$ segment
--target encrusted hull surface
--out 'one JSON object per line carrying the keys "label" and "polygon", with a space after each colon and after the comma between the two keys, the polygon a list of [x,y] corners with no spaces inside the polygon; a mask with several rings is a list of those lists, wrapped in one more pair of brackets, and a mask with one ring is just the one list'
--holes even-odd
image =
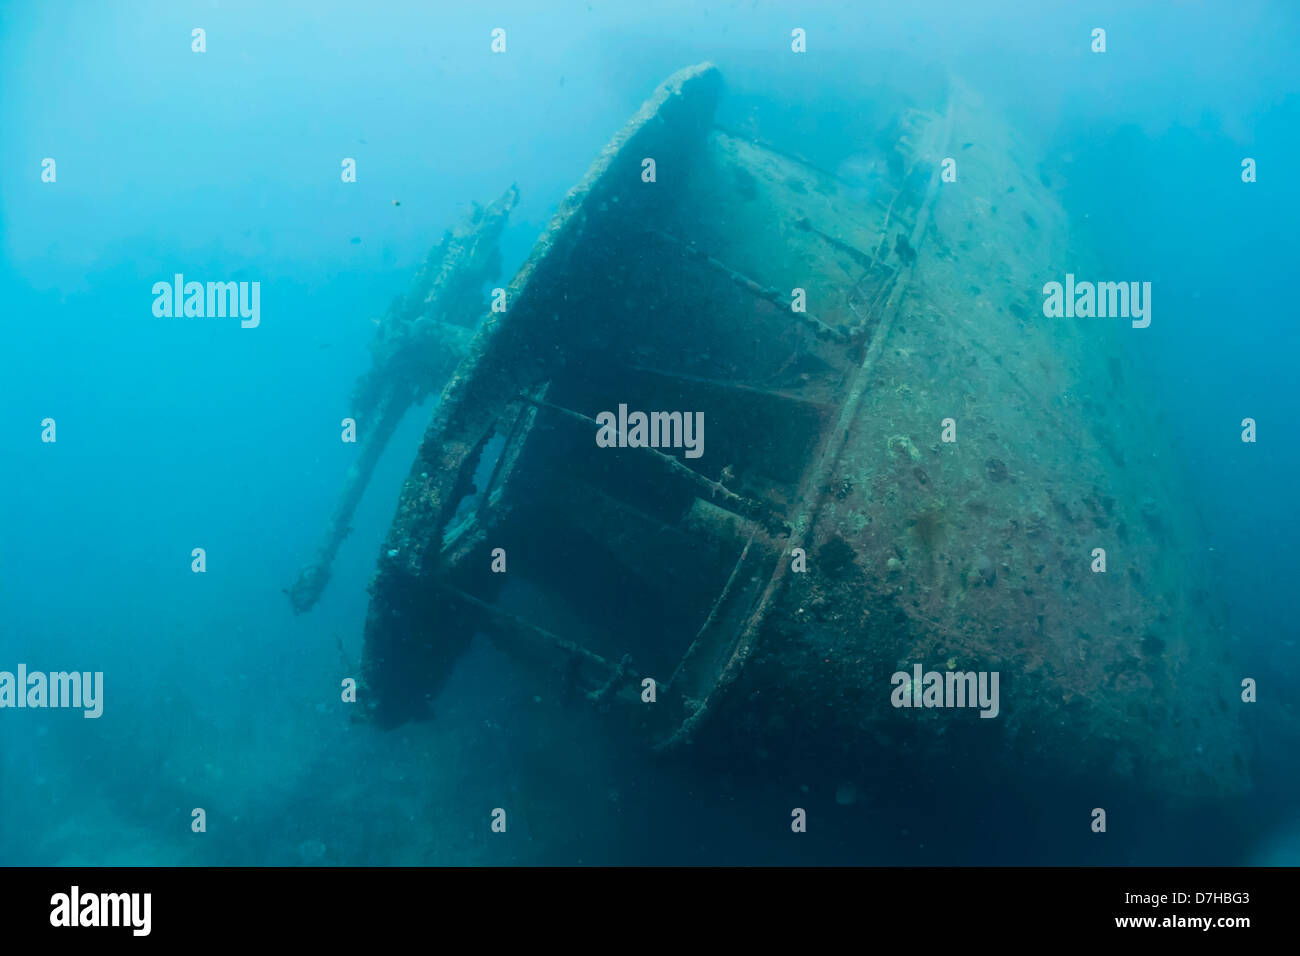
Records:
{"label": "encrusted hull surface", "polygon": [[[1199,794],[1243,788],[1246,765],[1222,669],[1197,665],[1227,656],[1226,637],[1196,546],[1196,518],[1168,504],[1181,501],[1140,409],[1117,405],[1129,395],[1120,324],[1044,319],[1037,289],[1081,263],[1062,207],[1035,171],[1030,148],[958,86],[940,111],[905,110],[894,119],[895,150],[880,159],[880,185],[866,192],[777,145],[713,125],[722,77],[706,63],[666,80],[569,195],[507,291],[508,310],[487,320],[445,392],[412,467],[374,581],[366,635],[365,692],[371,714],[385,724],[428,716],[440,684],[474,635],[483,633],[639,746],[690,755],[720,744],[758,760],[819,752],[868,774],[891,754],[947,768],[960,760],[1037,766],[1045,773],[1113,774],[1164,791]],[[701,413],[706,425],[698,458],[673,448],[599,447],[600,414],[620,407]],[[1000,675],[997,717],[982,719],[977,708],[897,707],[893,674],[923,670]],[[943,159],[961,157],[960,181],[943,181]]]}

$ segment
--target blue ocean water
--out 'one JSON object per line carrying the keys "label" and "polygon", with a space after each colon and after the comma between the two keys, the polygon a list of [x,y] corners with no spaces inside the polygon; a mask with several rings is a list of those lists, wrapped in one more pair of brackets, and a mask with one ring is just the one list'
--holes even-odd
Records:
{"label": "blue ocean water", "polygon": [[[1299,12],[1289,3],[944,4],[597,3],[505,4],[10,3],[0,6],[0,615],[0,667],[105,672],[104,716],[0,709],[0,864],[992,863],[1300,863],[1296,624],[1294,614],[1297,337],[1292,290],[1300,199],[1289,163],[1300,145]],[[518,182],[521,200],[502,239],[503,281],[521,264],[567,190],[663,77],[703,59],[717,63],[731,88],[800,111],[839,114],[845,141],[804,144],[809,155],[857,155],[856,102],[883,89],[924,98],[955,74],[1039,143],[1081,244],[1100,249],[1116,275],[1149,277],[1159,292],[1150,333],[1128,337],[1145,386],[1202,519],[1240,670],[1261,688],[1247,725],[1255,753],[1249,796],[1177,809],[1135,801],[1104,847],[1069,829],[1050,808],[1084,796],[1068,792],[971,802],[899,785],[874,801],[846,803],[818,789],[796,797],[832,816],[834,827],[793,842],[785,821],[802,781],[650,762],[514,669],[498,651],[476,642],[439,699],[437,721],[385,731],[355,720],[339,699],[339,675],[358,668],[369,578],[432,402],[409,412],[384,455],[316,610],[295,617],[281,592],[312,552],[352,456],[336,436],[379,316],[463,209]],[[150,287],[175,275],[261,283],[260,326],[156,318]],[[487,812],[517,806],[509,842],[492,840]],[[807,30],[809,53],[791,58],[791,28]],[[875,171],[858,160],[847,171],[868,191]],[[340,158],[357,159],[357,183],[340,184]],[[507,53],[491,54],[492,28],[508,30]],[[1258,443],[1239,441],[1244,417],[1258,421]],[[1088,50],[1093,28],[1107,29],[1106,54]],[[1258,161],[1258,182],[1241,182],[1242,157]],[[207,811],[207,833],[191,831],[193,808]],[[206,549],[207,573],[190,571],[196,547]],[[41,442],[44,419],[57,421],[57,443]],[[206,30],[206,53],[191,50],[193,28]],[[44,158],[57,161],[57,181],[42,181]]]}

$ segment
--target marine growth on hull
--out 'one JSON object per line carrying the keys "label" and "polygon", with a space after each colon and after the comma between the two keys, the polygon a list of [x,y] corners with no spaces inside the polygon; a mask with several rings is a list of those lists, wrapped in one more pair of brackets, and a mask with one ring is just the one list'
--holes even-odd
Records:
{"label": "marine growth on hull", "polygon": [[[798,753],[850,754],[863,768],[898,756],[1039,764],[1045,772],[1119,772],[1152,787],[1189,792],[1240,787],[1245,766],[1223,688],[1186,686],[1211,670],[1186,667],[1193,658],[1218,653],[1220,623],[1185,541],[1194,519],[1153,503],[1176,501],[1157,459],[1128,460],[1119,449],[1144,446],[1141,422],[1097,414],[1123,375],[1119,348],[1093,326],[1034,322],[1040,304],[1023,295],[1069,266],[1069,221],[1010,130],[957,85],[936,110],[901,105],[880,122],[888,148],[826,168],[760,128],[718,122],[723,78],[707,63],[669,77],[611,142],[563,203],[448,383],[409,474],[374,580],[366,632],[365,697],[373,717],[385,725],[430,716],[440,685],[475,635],[488,637],[636,745],[691,757],[718,745],[758,761]],[[934,706],[967,708],[937,721]],[[1192,702],[1222,719],[1202,722]]]}

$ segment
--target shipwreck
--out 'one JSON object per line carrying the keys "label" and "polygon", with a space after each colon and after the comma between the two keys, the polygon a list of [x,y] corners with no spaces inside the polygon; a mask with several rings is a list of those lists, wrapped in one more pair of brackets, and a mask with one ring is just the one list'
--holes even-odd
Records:
{"label": "shipwreck", "polygon": [[[440,687],[471,640],[483,635],[635,745],[684,758],[718,752],[762,762],[810,752],[863,769],[894,759],[1038,767],[1045,773],[1109,774],[1172,793],[1238,791],[1248,778],[1224,626],[1169,456],[1152,456],[1161,439],[1126,401],[1123,329],[1043,316],[1042,283],[1081,267],[1063,207],[1016,133],[955,84],[939,109],[899,108],[891,118],[889,150],[869,191],[754,128],[724,128],[714,117],[725,88],[719,71],[707,63],[680,71],[657,88],[568,195],[507,289],[507,308],[481,324],[445,388],[409,473],[370,588],[363,668],[364,703],[371,718],[384,726],[429,717]],[[621,407],[702,412],[708,435],[705,453],[597,441],[601,413]],[[897,707],[894,674],[926,670],[1001,675],[999,712]],[[956,183],[941,176],[947,157],[961,163]]]}

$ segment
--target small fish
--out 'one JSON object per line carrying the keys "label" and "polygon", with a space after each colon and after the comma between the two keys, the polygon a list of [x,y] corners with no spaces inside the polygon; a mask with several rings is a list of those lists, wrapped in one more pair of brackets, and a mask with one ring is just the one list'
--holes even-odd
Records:
{"label": "small fish", "polygon": [[392,199],[392,205],[396,207],[401,205],[400,201],[396,199]]}

